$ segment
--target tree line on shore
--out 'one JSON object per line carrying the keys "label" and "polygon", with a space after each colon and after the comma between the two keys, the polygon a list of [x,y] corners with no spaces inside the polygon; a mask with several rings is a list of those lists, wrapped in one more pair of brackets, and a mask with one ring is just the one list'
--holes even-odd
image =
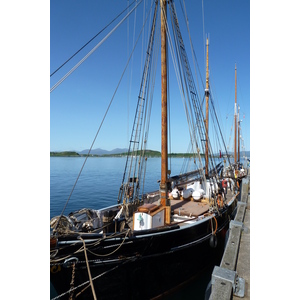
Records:
{"label": "tree line on shore", "polygon": [[[50,152],[50,156],[53,157],[85,157],[88,155],[86,154],[80,154],[74,151],[63,151],[61,152]],[[126,156],[129,154],[126,152],[122,153],[114,154],[90,154],[91,157],[119,157]],[[158,151],[150,150],[146,150],[145,152],[145,156],[150,157],[161,157],[161,153]],[[169,156],[172,157],[191,157],[194,155],[190,153],[170,153]],[[137,151],[136,155],[140,155],[140,151]],[[202,157],[205,154],[201,154]]]}

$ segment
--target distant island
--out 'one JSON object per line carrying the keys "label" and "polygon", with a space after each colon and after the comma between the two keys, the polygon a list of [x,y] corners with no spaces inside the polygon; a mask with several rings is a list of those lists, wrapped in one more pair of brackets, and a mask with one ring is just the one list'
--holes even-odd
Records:
{"label": "distant island", "polygon": [[[50,156],[53,157],[85,157],[88,155],[86,154],[81,154],[74,151],[64,151],[62,152],[50,152]],[[88,156],[95,157],[120,157],[127,156],[129,152],[121,152],[123,153],[105,154],[91,154]],[[159,151],[147,150],[145,152],[145,156],[150,157],[161,157],[161,153]],[[194,156],[192,154],[182,153],[172,153],[168,156],[175,157],[190,157]],[[140,151],[137,151],[136,155],[140,155]]]}
{"label": "distant island", "polygon": [[[120,157],[127,156],[129,153],[124,151],[126,149],[115,149],[111,151],[108,151],[99,149],[95,149],[95,150],[91,152],[89,156],[94,157]],[[50,152],[50,156],[53,157],[86,157],[88,152],[88,151],[84,150],[80,152],[79,153],[75,151]],[[146,150],[145,152],[145,156],[150,158],[151,157],[161,157],[161,153],[158,151],[150,150]],[[193,157],[193,154],[189,153],[169,153],[168,156],[171,157],[178,157],[182,158],[187,157]],[[250,158],[250,151],[245,151],[246,156]],[[233,157],[233,153],[229,153],[229,157]],[[137,151],[136,155],[140,155],[140,151]],[[215,154],[214,157],[219,157],[219,154]],[[202,157],[204,157],[204,154],[201,154]],[[224,154],[225,153],[222,153],[222,158]],[[119,152],[117,151],[122,151],[122,152],[117,153]],[[99,152],[103,151],[103,153]],[[242,154],[243,156],[243,151]]]}
{"label": "distant island", "polygon": [[61,152],[50,152],[50,156],[65,157],[78,157],[82,156],[78,153],[74,151],[65,151]]}

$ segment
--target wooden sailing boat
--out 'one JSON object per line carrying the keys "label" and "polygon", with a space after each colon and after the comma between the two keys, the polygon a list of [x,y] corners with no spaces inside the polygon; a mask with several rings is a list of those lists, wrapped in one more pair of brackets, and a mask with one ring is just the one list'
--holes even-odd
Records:
{"label": "wooden sailing boat", "polygon": [[[208,112],[205,121],[194,85],[181,35],[173,1],[168,1],[183,68],[186,73],[192,105],[196,111],[194,116],[195,122],[191,136],[196,144],[196,155],[201,159],[199,147],[205,148],[205,166],[176,176],[170,176],[168,166],[167,68],[166,63],[166,0],[160,0],[161,22],[161,96],[162,123],[161,136],[161,177],[158,191],[141,193],[143,168],[147,160],[141,156],[145,152],[144,143],[149,133],[145,133],[143,142],[140,142],[142,128],[141,115],[146,115],[146,98],[148,85],[145,80],[148,76],[154,39],[155,22],[158,4],[156,3],[140,93],[138,100],[135,120],[130,141],[123,179],[119,193],[118,204],[100,210],[84,209],[71,213],[67,216],[61,215],[52,219],[50,223],[52,228],[50,240],[50,279],[60,298],[64,299],[76,297],[82,299],[113,299],[117,297],[136,299],[149,299],[161,294],[188,279],[205,267],[208,262],[223,251],[224,241],[229,222],[236,212],[238,191],[232,178],[226,178],[232,182],[226,198],[220,187],[222,166],[209,161]],[[208,40],[207,43],[206,87],[205,96],[208,110],[209,89],[208,54]],[[141,150],[137,152],[139,144]]]}

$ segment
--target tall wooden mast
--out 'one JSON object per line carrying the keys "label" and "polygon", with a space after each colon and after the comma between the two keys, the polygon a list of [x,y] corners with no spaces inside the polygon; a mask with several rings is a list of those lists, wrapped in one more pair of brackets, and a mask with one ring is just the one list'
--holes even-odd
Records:
{"label": "tall wooden mast", "polygon": [[235,99],[234,116],[234,123],[235,127],[234,132],[234,159],[235,165],[237,162],[237,144],[236,146],[237,138],[237,74],[236,63],[235,65]]}
{"label": "tall wooden mast", "polygon": [[168,147],[167,140],[168,140],[167,136],[168,132],[167,123],[168,125],[167,118],[167,72],[166,49],[166,28],[165,24],[166,22],[165,18],[166,14],[166,0],[160,0],[161,12],[161,115],[162,113],[161,120],[161,171],[160,192],[161,205],[165,206],[169,204],[167,200],[167,181],[168,159]]}
{"label": "tall wooden mast", "polygon": [[238,162],[240,162],[240,120],[239,111],[240,107],[238,105],[238,116],[237,114],[238,118],[238,139],[237,137],[238,141]]}
{"label": "tall wooden mast", "polygon": [[208,39],[207,37],[206,43],[207,49],[206,48],[207,53],[206,58],[206,86],[205,90],[206,108],[206,112],[205,127],[206,135],[205,154],[205,175],[208,176],[208,140],[209,118],[209,55],[208,48],[209,44]]}

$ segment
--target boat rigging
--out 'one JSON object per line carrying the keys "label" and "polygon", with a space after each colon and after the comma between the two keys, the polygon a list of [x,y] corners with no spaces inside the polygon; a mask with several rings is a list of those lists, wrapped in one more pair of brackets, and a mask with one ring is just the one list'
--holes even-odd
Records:
{"label": "boat rigging", "polygon": [[[116,297],[151,298],[172,288],[196,273],[197,270],[204,268],[208,261],[223,252],[224,242],[230,219],[235,215],[239,193],[237,181],[230,172],[225,175],[222,162],[216,164],[209,136],[208,103],[210,98],[208,40],[207,41],[205,98],[207,103],[205,116],[202,108],[190,66],[175,7],[175,1],[152,1],[153,9],[151,27],[134,119],[123,176],[116,205],[100,209],[83,208],[68,215],[63,215],[72,193],[69,197],[61,215],[51,219],[50,252],[50,274],[51,282],[59,294],[59,298],[65,298],[76,290],[76,296],[83,299],[110,299]],[[194,150],[194,169],[174,176],[168,166],[168,104],[171,100],[168,91],[168,72],[167,63],[169,46],[173,60],[187,120],[190,138],[190,148]],[[158,190],[145,191],[143,185],[146,172],[147,159],[146,154],[154,87],[156,64],[154,52],[157,47],[156,31],[159,12],[160,17],[161,75],[161,174]],[[73,71],[100,46],[101,41],[72,69]],[[87,159],[106,115],[106,113],[88,153]],[[145,273],[151,286],[142,284]],[[130,55],[120,80],[123,76],[130,59]],[[138,1],[129,14],[142,2]],[[59,85],[55,84],[51,90]],[[205,158],[203,167],[203,154]]]}

